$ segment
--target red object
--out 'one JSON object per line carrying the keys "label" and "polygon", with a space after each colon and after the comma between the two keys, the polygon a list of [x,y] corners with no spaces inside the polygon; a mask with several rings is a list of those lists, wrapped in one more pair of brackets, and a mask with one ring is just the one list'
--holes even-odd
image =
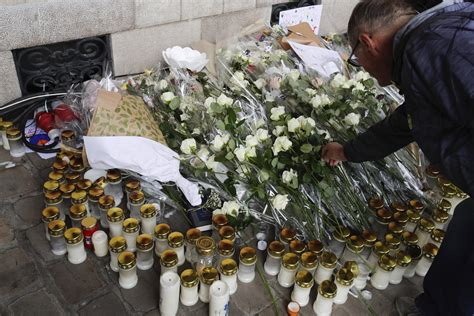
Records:
{"label": "red object", "polygon": [[[96,219],[92,217],[90,217],[82,220],[84,221],[87,219],[87,227],[84,226],[84,222],[83,222],[82,226],[82,230],[84,237],[84,246],[89,249],[93,249],[92,236],[98,229],[98,223]],[[91,224],[92,222],[96,223],[92,225]]]}
{"label": "red object", "polygon": [[53,111],[56,117],[56,119],[58,119],[63,122],[70,122],[74,120],[77,120],[78,118],[73,111],[69,106],[65,104],[60,104],[62,105],[57,106]]}
{"label": "red object", "polygon": [[53,113],[43,112],[45,111],[37,113],[35,118],[36,120],[37,126],[43,130],[44,130],[47,134],[50,130],[55,128],[55,122],[54,115]]}

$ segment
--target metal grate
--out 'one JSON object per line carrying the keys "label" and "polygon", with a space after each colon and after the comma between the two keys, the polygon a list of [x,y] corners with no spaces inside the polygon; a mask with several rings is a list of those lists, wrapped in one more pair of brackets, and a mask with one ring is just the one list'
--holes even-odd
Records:
{"label": "metal grate", "polygon": [[110,64],[111,58],[109,40],[109,36],[101,36],[34,47],[14,50],[13,54],[21,89],[23,95],[45,91],[50,91],[63,88],[68,88],[73,84],[82,82],[90,79],[96,75],[102,76],[105,65]]}

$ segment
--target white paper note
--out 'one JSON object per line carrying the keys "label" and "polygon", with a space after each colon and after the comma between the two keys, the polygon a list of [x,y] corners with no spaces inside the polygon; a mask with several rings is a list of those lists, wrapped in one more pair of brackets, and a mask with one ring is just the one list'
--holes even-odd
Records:
{"label": "white paper note", "polygon": [[314,46],[307,45],[303,45],[292,41],[287,41],[295,52],[301,59],[306,65],[314,69],[323,76],[328,77],[334,73],[341,72],[343,68],[343,62],[338,52]]}
{"label": "white paper note", "polygon": [[279,23],[280,26],[286,27],[299,24],[299,23],[306,22],[310,25],[314,33],[318,35],[319,30],[322,12],[322,5],[313,5],[315,6],[310,6],[293,9],[280,12]]}

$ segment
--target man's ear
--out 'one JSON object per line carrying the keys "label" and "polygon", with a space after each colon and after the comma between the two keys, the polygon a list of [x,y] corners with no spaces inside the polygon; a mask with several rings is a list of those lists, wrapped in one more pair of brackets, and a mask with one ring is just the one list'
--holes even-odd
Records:
{"label": "man's ear", "polygon": [[364,48],[369,54],[373,56],[377,56],[379,54],[379,50],[378,43],[375,37],[367,33],[364,32],[359,35],[359,40]]}

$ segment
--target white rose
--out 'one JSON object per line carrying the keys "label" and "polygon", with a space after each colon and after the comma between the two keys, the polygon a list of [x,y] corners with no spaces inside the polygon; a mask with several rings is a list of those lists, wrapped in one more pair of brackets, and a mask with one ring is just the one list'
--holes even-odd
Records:
{"label": "white rose", "polygon": [[262,182],[267,181],[270,177],[269,173],[268,172],[264,170],[260,170],[259,174],[260,178],[261,183]]}
{"label": "white rose", "polygon": [[228,97],[224,94],[222,94],[218,97],[217,102],[218,104],[222,106],[227,107],[231,106],[233,103],[233,99]]}
{"label": "white rose", "polygon": [[256,129],[258,129],[266,124],[265,120],[263,119],[259,119],[255,122],[254,127]]}
{"label": "white rose", "polygon": [[290,74],[288,74],[291,79],[295,80],[295,81],[299,79],[300,75],[300,74],[299,70],[295,69],[292,70],[288,73]]}
{"label": "white rose", "polygon": [[161,100],[166,104],[168,104],[176,97],[173,92],[166,92],[161,95]]}
{"label": "white rose", "polygon": [[195,139],[191,138],[187,139],[185,139],[181,144],[180,148],[183,153],[186,154],[190,154],[196,150],[197,146]]}
{"label": "white rose", "polygon": [[344,121],[347,125],[354,126],[358,125],[360,121],[361,115],[354,113],[349,113],[344,119]]}
{"label": "white rose", "polygon": [[255,82],[255,86],[260,90],[261,90],[266,86],[266,82],[265,79],[261,78],[256,81]]}
{"label": "white rose", "polygon": [[199,151],[198,150],[197,155],[201,160],[206,161],[207,161],[208,158],[210,153],[208,149],[205,147],[201,147]]}
{"label": "white rose", "polygon": [[208,97],[205,101],[205,103],[204,104],[207,109],[209,109],[213,103],[216,103],[216,99],[212,97]]}
{"label": "white rose", "polygon": [[278,155],[279,152],[284,152],[291,148],[292,144],[292,143],[288,138],[287,136],[279,136],[275,141],[273,145],[272,150],[275,156]]}
{"label": "white rose", "polygon": [[356,85],[357,81],[353,79],[350,79],[346,81],[342,86],[342,87],[347,89],[351,88],[351,87]]}
{"label": "white rose", "polygon": [[287,124],[288,126],[288,131],[292,133],[294,133],[301,127],[299,119],[293,118],[289,120]]}
{"label": "white rose", "polygon": [[254,147],[246,147],[245,150],[245,154],[246,158],[253,158],[257,156],[256,153],[256,148]]}
{"label": "white rose", "polygon": [[159,89],[162,90],[166,89],[168,86],[168,82],[165,80],[160,80],[158,84]]}
{"label": "white rose", "polygon": [[346,77],[340,74],[337,74],[330,83],[332,87],[337,88],[338,88],[344,85],[346,81]]}
{"label": "white rose", "polygon": [[216,151],[221,151],[224,146],[226,145],[229,140],[229,135],[225,134],[227,135],[222,136],[220,135],[216,135],[214,139],[211,143],[212,144],[212,148]]}
{"label": "white rose", "polygon": [[310,88],[306,88],[308,89],[305,89],[306,93],[308,93],[309,96],[315,96],[317,92],[316,90]]}
{"label": "white rose", "polygon": [[194,128],[192,132],[193,135],[200,135],[201,133],[200,129],[198,128]]}
{"label": "white rose", "polygon": [[256,131],[256,135],[255,135],[259,142],[261,142],[266,141],[269,137],[269,135],[268,130],[264,129],[259,129]]}
{"label": "white rose", "polygon": [[213,171],[215,171],[218,164],[215,160],[215,155],[213,155],[209,157],[205,163],[207,168]]}
{"label": "white rose", "polygon": [[225,214],[230,215],[234,217],[237,217],[240,207],[240,206],[237,202],[233,201],[225,201],[222,206],[222,210]]}
{"label": "white rose", "polygon": [[180,115],[180,120],[182,121],[186,121],[190,119],[190,116],[187,114],[185,113]]}
{"label": "white rose", "polygon": [[327,130],[317,129],[316,130],[318,134],[319,135],[323,135],[323,134],[325,135],[324,139],[326,140],[330,140],[331,138],[330,134]]}
{"label": "white rose", "polygon": [[355,80],[360,81],[364,81],[370,79],[370,76],[368,72],[363,71],[359,71],[359,73],[358,71],[354,77]]}
{"label": "white rose", "polygon": [[274,136],[279,136],[285,132],[286,128],[285,126],[276,126],[274,130],[273,129],[272,133]]}
{"label": "white rose", "polygon": [[284,195],[278,194],[271,200],[273,207],[277,210],[284,210],[289,202],[288,195]]}
{"label": "white rose", "polygon": [[356,82],[353,89],[352,88],[352,92],[360,91],[364,91],[365,90],[365,86],[360,82]]}
{"label": "white rose", "polygon": [[278,121],[281,117],[284,113],[285,115],[285,110],[284,106],[278,106],[280,107],[275,107],[271,109],[271,120]]}
{"label": "white rose", "polygon": [[283,183],[288,184],[286,185],[291,185],[293,181],[293,179],[297,179],[298,176],[296,172],[292,169],[288,170],[290,171],[285,170],[282,175],[282,179]]}
{"label": "white rose", "polygon": [[257,137],[252,135],[248,135],[245,140],[246,144],[246,146],[250,147],[254,147],[258,145],[259,143],[259,141]]}
{"label": "white rose", "polygon": [[246,148],[243,146],[241,145],[235,149],[234,152],[235,155],[240,162],[241,162],[245,161],[246,157]]}

